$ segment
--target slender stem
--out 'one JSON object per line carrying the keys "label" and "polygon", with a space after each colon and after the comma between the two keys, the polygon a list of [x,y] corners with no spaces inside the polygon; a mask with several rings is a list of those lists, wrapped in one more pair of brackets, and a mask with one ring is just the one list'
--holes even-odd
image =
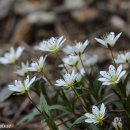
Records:
{"label": "slender stem", "polygon": [[79,55],[80,61],[85,72],[85,76],[87,77],[89,83],[85,82],[88,84],[91,84],[91,79],[89,77],[89,75],[88,75],[84,65],[82,60],[81,55]]}
{"label": "slender stem", "polygon": [[117,92],[112,88],[113,92],[121,99],[121,97],[119,93]]}
{"label": "slender stem", "polygon": [[42,72],[43,75],[51,86],[55,86],[53,84],[48,78],[44,72]]}
{"label": "slender stem", "polygon": [[57,93],[60,93],[58,94],[62,97],[61,93],[59,92],[58,91],[55,86],[54,84],[53,86],[53,84],[48,78],[44,72],[42,72],[43,75],[51,86]]}
{"label": "slender stem", "polygon": [[115,63],[114,56],[112,50],[112,49],[109,45],[108,49],[109,48],[112,58],[113,61],[116,68],[117,68],[116,61]]}
{"label": "slender stem", "polygon": [[61,58],[58,53],[57,56],[63,65],[63,66],[65,69],[67,73],[68,71],[66,67]]}
{"label": "slender stem", "polygon": [[27,94],[27,98],[28,97],[30,101],[39,112],[43,117],[44,118],[45,118],[44,115],[40,109],[39,109],[30,96],[28,92]]}
{"label": "slender stem", "polygon": [[129,67],[130,70],[130,64],[128,60],[126,61]]}
{"label": "slender stem", "polygon": [[[75,67],[78,73],[82,76],[82,75],[77,66],[77,64]],[[83,79],[88,86],[89,84],[87,79],[83,77]]]}
{"label": "slender stem", "polygon": [[77,66],[77,64],[75,67],[77,71],[77,72],[81,74]]}
{"label": "slender stem", "polygon": [[79,95],[76,90],[72,87],[72,89],[76,95],[78,99],[79,99],[83,106],[83,109],[87,112],[86,108],[84,107],[86,107],[84,101]]}
{"label": "slender stem", "polygon": [[82,60],[81,55],[79,55],[80,61],[85,72],[87,74],[85,67]]}
{"label": "slender stem", "polygon": [[71,117],[73,118],[70,118],[66,120],[61,123],[57,124],[57,126],[59,126],[73,119],[75,117]]}

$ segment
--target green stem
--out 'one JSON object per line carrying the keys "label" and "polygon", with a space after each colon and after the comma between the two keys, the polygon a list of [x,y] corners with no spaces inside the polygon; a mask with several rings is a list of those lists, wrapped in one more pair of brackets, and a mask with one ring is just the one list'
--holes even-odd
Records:
{"label": "green stem", "polygon": [[46,75],[43,71],[42,73],[43,75],[51,86],[57,93],[60,93],[58,94],[62,97],[61,93],[57,90],[59,89],[56,89],[56,88]]}
{"label": "green stem", "polygon": [[27,96],[30,101],[38,111],[43,117],[44,118],[45,118],[43,113],[42,112],[33,101],[28,92],[27,95]]}
{"label": "green stem", "polygon": [[86,113],[87,111],[86,109],[85,106],[86,108],[85,104],[84,99],[83,101],[82,97],[80,97],[76,90],[72,87],[72,89],[76,95],[77,97],[80,101],[83,106],[83,108],[85,111]]}
{"label": "green stem", "polygon": [[58,53],[57,56],[60,61],[63,65],[63,66],[66,71],[67,72],[68,72],[67,67],[66,69],[65,65],[62,60],[60,56],[59,55]]}
{"label": "green stem", "polygon": [[79,55],[80,61],[85,72],[87,74],[85,67],[82,60],[81,55]]}
{"label": "green stem", "polygon": [[48,78],[44,72],[42,72],[43,75],[51,86],[53,87],[54,85],[53,84]]}
{"label": "green stem", "polygon": [[112,58],[113,61],[116,68],[117,68],[116,61],[115,63],[114,57],[111,46],[107,47],[109,48]]}
{"label": "green stem", "polygon": [[112,90],[121,100],[121,97],[119,93],[117,92],[115,92],[117,91],[112,88]]}

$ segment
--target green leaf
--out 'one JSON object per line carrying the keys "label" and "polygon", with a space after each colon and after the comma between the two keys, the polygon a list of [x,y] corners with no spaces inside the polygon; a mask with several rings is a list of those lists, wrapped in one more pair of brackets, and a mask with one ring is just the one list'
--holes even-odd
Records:
{"label": "green leaf", "polygon": [[74,120],[74,123],[70,126],[69,130],[73,130],[71,129],[73,128],[77,125],[83,122],[85,122],[83,121],[87,118],[84,116],[79,117],[75,122]]}
{"label": "green leaf", "polygon": [[124,87],[126,87],[130,77],[130,73],[128,73],[124,81]]}
{"label": "green leaf", "polygon": [[34,111],[33,111],[27,115],[22,118],[17,124],[18,125],[19,125],[26,121],[30,121],[35,117],[40,114],[39,113],[35,108]]}
{"label": "green leaf", "polygon": [[50,117],[51,117],[51,115],[49,111],[49,105],[48,105],[45,97],[41,91],[40,96],[40,105],[41,111],[45,113]]}
{"label": "green leaf", "polygon": [[49,110],[56,110],[54,109],[62,110],[66,111],[66,108],[64,106],[60,105],[51,105],[50,107],[49,105]]}
{"label": "green leaf", "polygon": [[13,91],[11,91],[7,88],[9,87],[4,87],[4,88],[0,90],[0,103],[4,101],[8,98],[13,94]]}

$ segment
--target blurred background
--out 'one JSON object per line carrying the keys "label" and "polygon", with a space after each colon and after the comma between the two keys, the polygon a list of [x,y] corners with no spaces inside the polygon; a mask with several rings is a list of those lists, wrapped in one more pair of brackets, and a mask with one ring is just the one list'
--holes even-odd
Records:
{"label": "blurred background", "polygon": [[[33,46],[37,44],[44,39],[46,39],[63,35],[67,39],[66,44],[73,44],[79,41],[84,41],[89,38],[90,42],[90,45],[87,51],[91,54],[95,54],[99,57],[98,61],[98,65],[104,66],[109,62],[111,58],[110,54],[106,50],[106,49],[97,43],[94,38],[99,36],[107,32],[113,32],[117,33],[122,32],[121,38],[120,38],[115,46],[114,51],[115,56],[118,51],[130,50],[130,0],[0,0],[0,55],[1,55],[12,46],[16,46],[21,45],[25,46],[29,49]],[[12,72],[13,67],[0,65],[0,122],[6,123],[11,121],[15,124],[22,116],[29,112],[32,107],[26,98],[22,96],[16,98],[16,96],[8,99],[11,94],[11,92],[7,90],[7,84],[13,81],[16,77]],[[21,129],[33,130],[40,127],[39,122],[39,118],[34,120],[35,123],[27,126],[23,125]],[[54,59],[52,59],[53,61],[49,63],[53,63]]]}

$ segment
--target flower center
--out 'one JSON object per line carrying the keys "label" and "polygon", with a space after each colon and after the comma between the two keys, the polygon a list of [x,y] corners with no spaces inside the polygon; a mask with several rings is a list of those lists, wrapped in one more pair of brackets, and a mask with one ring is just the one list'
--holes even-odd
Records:
{"label": "flower center", "polygon": [[68,83],[67,86],[68,88],[72,88],[73,87],[73,83]]}
{"label": "flower center", "polygon": [[21,89],[21,93],[26,93],[27,89],[26,91],[26,87],[23,86]]}
{"label": "flower center", "polygon": [[96,119],[97,123],[102,123],[103,119],[103,116],[100,114],[96,116]]}
{"label": "flower center", "polygon": [[13,57],[11,61],[14,65],[15,64],[17,59],[15,58],[17,57]]}
{"label": "flower center", "polygon": [[56,44],[52,44],[50,48],[52,50],[56,52],[59,50],[59,49]]}
{"label": "flower center", "polygon": [[41,72],[43,68],[44,67],[39,67],[37,70],[37,72]]}
{"label": "flower center", "polygon": [[119,77],[113,76],[112,75],[111,82],[113,84],[115,84],[118,78]]}

